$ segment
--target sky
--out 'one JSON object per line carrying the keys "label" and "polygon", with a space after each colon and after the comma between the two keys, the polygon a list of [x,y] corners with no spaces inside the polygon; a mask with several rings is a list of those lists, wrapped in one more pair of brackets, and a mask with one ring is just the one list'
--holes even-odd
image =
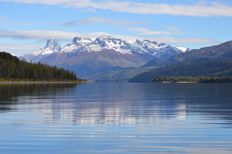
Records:
{"label": "sky", "polygon": [[121,38],[128,40],[139,39],[148,39],[153,41],[162,42],[177,46],[181,46],[189,48],[198,48],[218,44],[227,41],[232,40],[232,0],[216,0],[214,1],[208,0],[121,0],[0,0],[0,51],[6,51],[19,56],[34,52],[45,45],[46,39],[55,39],[62,44],[69,43],[74,36],[95,37],[103,35],[108,35]]}

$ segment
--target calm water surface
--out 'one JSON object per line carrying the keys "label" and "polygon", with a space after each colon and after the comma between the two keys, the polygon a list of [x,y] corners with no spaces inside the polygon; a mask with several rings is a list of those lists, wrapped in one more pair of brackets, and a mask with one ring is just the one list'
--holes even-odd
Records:
{"label": "calm water surface", "polygon": [[182,154],[193,153],[232,154],[232,84],[170,84],[116,83],[88,83],[90,84],[74,85],[0,85],[0,154],[69,154],[84,153],[89,154],[93,153],[106,154],[117,153],[134,154],[139,153],[143,154],[148,153],[175,153]]}

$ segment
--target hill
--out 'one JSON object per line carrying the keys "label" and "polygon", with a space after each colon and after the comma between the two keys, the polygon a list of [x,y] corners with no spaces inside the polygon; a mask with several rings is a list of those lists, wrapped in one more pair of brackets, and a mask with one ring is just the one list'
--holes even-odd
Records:
{"label": "hill", "polygon": [[80,81],[80,79],[78,79],[74,73],[59,68],[37,63],[34,64],[23,61],[12,55],[6,52],[0,52],[0,79],[3,80],[21,80],[40,81]]}
{"label": "hill", "polygon": [[[166,61],[164,62],[162,67],[155,68],[150,70],[150,71],[137,75],[129,81],[139,81],[143,82],[150,81],[157,77],[183,77],[187,76],[196,77],[200,76],[221,77],[228,77],[232,76],[232,41],[228,42],[222,43],[222,44],[204,48],[192,50],[188,52],[177,55],[170,58]],[[154,59],[153,61],[148,63],[149,66],[154,63]]]}

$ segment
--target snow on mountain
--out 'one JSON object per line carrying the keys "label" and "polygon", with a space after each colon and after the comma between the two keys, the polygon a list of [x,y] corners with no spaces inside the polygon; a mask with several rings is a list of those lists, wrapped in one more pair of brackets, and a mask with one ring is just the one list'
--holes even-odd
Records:
{"label": "snow on mountain", "polygon": [[136,40],[134,44],[135,44],[143,50],[141,51],[143,51],[151,55],[155,56],[160,57],[161,54],[165,54],[167,52],[173,52],[178,53],[181,51],[177,48],[164,43],[159,43],[154,41],[146,40]]}
{"label": "snow on mountain", "polygon": [[48,40],[45,46],[35,53],[33,54],[23,56],[28,61],[45,63],[51,65],[52,65],[70,70],[74,72],[80,76],[86,79],[96,79],[97,75],[100,79],[102,73],[103,74],[110,72],[115,72],[133,68],[138,68],[145,65],[150,61],[154,59],[160,59],[160,61],[164,61],[173,56],[183,51],[173,46],[163,43],[159,43],[154,41],[146,40],[125,40],[109,36],[101,36],[96,38],[80,37],[74,37],[69,43],[62,47],[54,40]]}
{"label": "snow on mountain", "polygon": [[94,39],[93,38],[81,37],[74,37],[72,41],[63,47],[62,47],[54,40],[48,40],[45,46],[35,53],[35,55],[47,55],[51,54],[55,52],[63,53],[76,52],[81,52],[85,51],[90,52],[94,52],[101,51],[105,49],[109,50],[113,50],[117,52],[119,52],[123,54],[131,54],[135,53],[140,54],[148,54],[154,56],[158,56],[163,55],[167,52],[177,53],[186,51],[188,49],[186,49],[182,47],[176,47],[168,45],[169,44],[154,42],[156,41],[143,40],[127,41],[122,39],[109,36],[101,36]]}
{"label": "snow on mountain", "polygon": [[179,53],[187,51],[187,49],[182,47],[176,47],[169,45],[165,43],[159,43],[154,41],[146,40],[133,40],[127,41],[122,39],[109,36],[101,36],[96,38],[80,37],[74,37],[71,42],[62,47],[55,41],[57,40],[49,40],[47,41],[45,46],[38,51],[31,55],[28,55],[24,56],[27,60],[32,61],[39,61],[46,56],[48,56],[55,53],[65,55],[63,54],[70,53],[94,52],[109,51],[113,51],[123,55],[129,55],[133,56],[138,59],[144,61],[141,63],[143,63],[152,59],[155,58],[163,59],[164,60],[169,58]]}
{"label": "snow on mountain", "polygon": [[186,52],[190,50],[189,48],[181,47],[177,46],[179,47],[175,47],[182,52]]}
{"label": "snow on mountain", "polygon": [[54,52],[58,52],[62,49],[59,43],[55,40],[48,39],[45,45],[45,46],[38,51],[33,54],[37,56],[41,55],[40,56],[44,55],[48,55],[54,53]]}
{"label": "snow on mountain", "polygon": [[118,52],[123,53],[131,53],[130,50],[130,44],[123,40],[116,38],[115,38],[108,36],[101,36],[95,39],[89,38],[87,38],[75,37],[72,41],[72,42],[66,45],[61,51],[62,52],[69,52],[84,51],[93,52],[100,51],[104,49],[111,49]]}

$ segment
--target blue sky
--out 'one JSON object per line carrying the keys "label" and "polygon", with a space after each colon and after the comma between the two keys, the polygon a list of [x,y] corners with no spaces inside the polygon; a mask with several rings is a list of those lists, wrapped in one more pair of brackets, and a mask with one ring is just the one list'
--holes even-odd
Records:
{"label": "blue sky", "polygon": [[117,37],[121,37],[125,39],[148,39],[167,43],[178,46],[182,46],[192,48],[198,48],[230,40],[232,40],[232,32],[230,28],[232,25],[232,1],[226,0],[209,1],[205,0],[197,1],[193,0],[106,0],[20,0],[0,0],[0,51],[4,50],[12,53],[16,55],[21,55],[33,52],[43,46],[46,39],[55,39],[64,44],[69,41],[75,36],[84,36],[95,37],[101,35],[111,35]]}

